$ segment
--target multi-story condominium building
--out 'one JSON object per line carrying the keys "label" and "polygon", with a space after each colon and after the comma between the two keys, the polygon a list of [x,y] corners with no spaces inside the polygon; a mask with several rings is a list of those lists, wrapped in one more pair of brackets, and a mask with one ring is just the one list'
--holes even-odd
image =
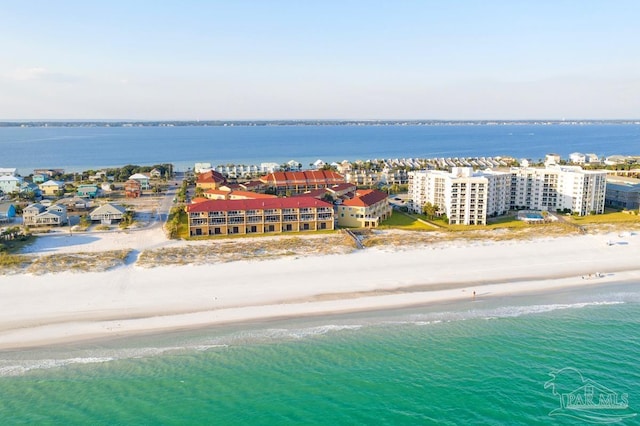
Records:
{"label": "multi-story condominium building", "polygon": [[481,225],[486,223],[487,215],[498,215],[506,213],[508,205],[506,197],[506,189],[508,185],[508,173],[488,171],[480,172],[473,172],[471,167],[454,167],[451,172],[430,170],[409,172],[409,195],[412,200],[411,208],[415,212],[420,213],[427,202],[435,205],[440,212],[446,214],[450,224],[476,224]]}
{"label": "multi-story condominium building", "polygon": [[470,167],[454,167],[451,173],[440,171],[418,171],[409,173],[409,195],[412,200],[412,211],[421,212],[425,203],[429,202],[437,206],[440,212],[446,214],[451,224],[485,224],[487,216],[501,215],[510,209],[526,209],[550,211],[570,211],[578,215],[597,214],[603,213],[606,187],[606,171],[586,171],[577,166],[566,166],[552,165],[546,168],[534,168],[528,167],[512,168],[509,173],[488,170],[472,172]]}
{"label": "multi-story condominium building", "polygon": [[267,188],[277,195],[283,195],[287,194],[292,195],[299,194],[317,189],[321,189],[346,182],[343,176],[331,170],[308,170],[298,172],[276,172],[270,173],[260,178],[260,181],[264,183]]}
{"label": "multi-story condominium building", "polygon": [[629,178],[614,176],[608,176],[607,181],[605,200],[606,205],[614,208],[632,210],[638,210],[640,207],[640,179]]}
{"label": "multi-story condominium building", "polygon": [[606,189],[606,170],[584,170],[578,166],[569,166],[551,165],[545,168],[520,167],[511,169],[511,183],[509,201],[510,209],[527,209],[555,211],[562,211],[567,210],[579,215],[600,214],[604,212],[604,204]]}
{"label": "multi-story condominium building", "polygon": [[240,234],[293,232],[302,231],[329,230],[334,229],[334,212],[332,204],[310,197],[234,200],[210,200],[187,206],[189,236]]}
{"label": "multi-story condominium building", "polygon": [[392,210],[388,201],[388,197],[386,193],[378,190],[362,190],[356,192],[354,197],[344,201],[337,208],[337,221],[339,226],[350,227],[363,227],[368,228],[373,227],[377,227],[381,221],[385,220],[391,216]]}

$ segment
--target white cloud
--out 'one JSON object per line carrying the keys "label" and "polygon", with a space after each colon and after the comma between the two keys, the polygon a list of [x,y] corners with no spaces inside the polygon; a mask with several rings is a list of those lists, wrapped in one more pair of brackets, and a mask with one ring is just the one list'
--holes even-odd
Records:
{"label": "white cloud", "polygon": [[42,81],[62,83],[71,83],[79,81],[81,79],[77,75],[55,72],[43,67],[29,67],[27,68],[17,68],[5,75],[6,78],[16,81]]}
{"label": "white cloud", "polygon": [[37,80],[41,79],[46,76],[48,72],[45,68],[41,67],[32,67],[30,68],[19,68],[8,74],[9,78],[20,81]]}

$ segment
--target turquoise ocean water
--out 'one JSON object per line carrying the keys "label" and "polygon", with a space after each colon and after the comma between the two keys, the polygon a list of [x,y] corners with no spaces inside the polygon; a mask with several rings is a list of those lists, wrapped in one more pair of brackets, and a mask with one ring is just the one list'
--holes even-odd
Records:
{"label": "turquoise ocean water", "polygon": [[[560,399],[545,383],[554,378],[548,374],[563,369],[572,373],[563,388],[559,382],[557,392],[578,389],[588,379],[629,400],[625,409],[608,410],[625,416],[620,424],[639,424],[640,403],[640,289],[634,282],[546,294],[470,301],[408,309],[229,326],[51,348],[0,353],[0,416],[3,424],[267,424],[461,424],[588,424],[582,417],[549,415],[560,406]],[[601,417],[603,411],[591,410]]]}

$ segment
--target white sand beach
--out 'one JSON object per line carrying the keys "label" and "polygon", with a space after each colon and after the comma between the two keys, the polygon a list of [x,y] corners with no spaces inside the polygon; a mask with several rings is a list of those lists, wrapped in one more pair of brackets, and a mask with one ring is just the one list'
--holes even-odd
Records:
{"label": "white sand beach", "polygon": [[[13,349],[58,343],[253,320],[378,309],[435,303],[445,300],[493,298],[520,293],[540,293],[554,289],[597,285],[605,283],[640,280],[640,234],[636,232],[612,233],[523,240],[491,241],[487,240],[453,241],[429,246],[409,247],[401,250],[369,248],[348,254],[299,257],[289,256],[270,260],[242,261],[205,265],[166,266],[143,268],[132,264],[104,272],[82,273],[69,272],[39,275],[21,274],[0,276],[0,349]],[[103,251],[120,248],[139,250],[192,243],[165,240],[159,228],[133,232],[66,236],[41,237],[29,250],[33,253],[67,253],[77,251]]]}

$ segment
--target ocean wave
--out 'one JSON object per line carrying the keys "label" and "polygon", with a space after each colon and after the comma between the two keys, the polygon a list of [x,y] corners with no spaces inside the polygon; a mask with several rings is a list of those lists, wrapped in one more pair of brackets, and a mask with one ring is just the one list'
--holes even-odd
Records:
{"label": "ocean wave", "polygon": [[[99,357],[91,356],[89,357],[78,357],[59,359],[45,359],[23,360],[16,364],[4,361],[5,362],[0,362],[0,377],[5,376],[18,376],[34,370],[43,370],[63,367],[75,364],[92,364],[108,362],[117,359],[110,357]],[[9,365],[1,365],[5,363]]]}

